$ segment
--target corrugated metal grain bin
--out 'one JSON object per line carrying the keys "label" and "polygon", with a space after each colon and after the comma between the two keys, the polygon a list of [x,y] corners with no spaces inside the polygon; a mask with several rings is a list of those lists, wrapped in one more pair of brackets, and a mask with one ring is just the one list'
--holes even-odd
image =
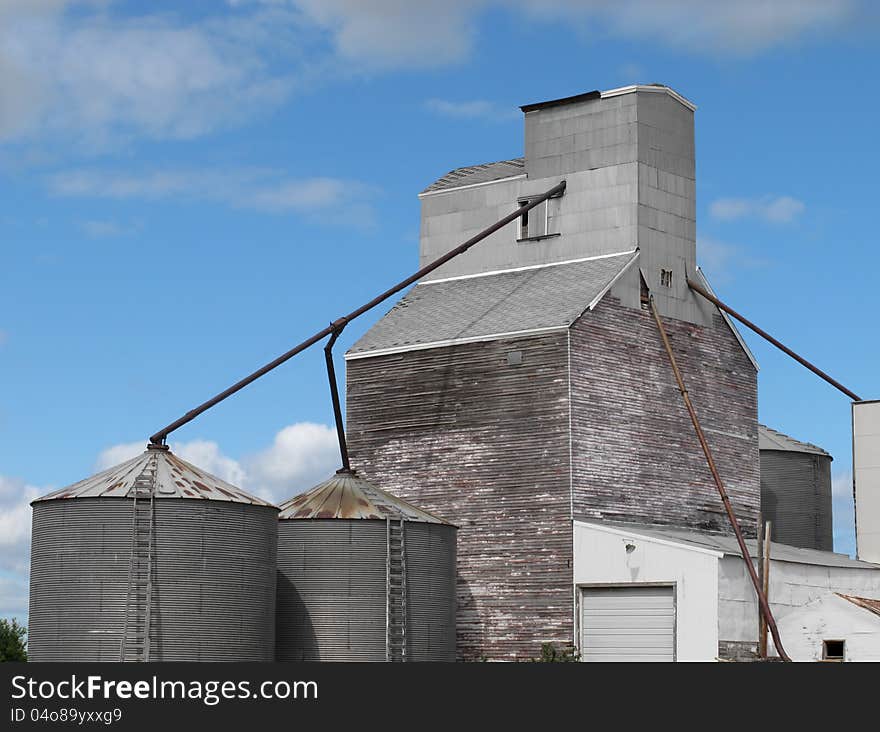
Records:
{"label": "corrugated metal grain bin", "polygon": [[761,480],[761,504],[763,521],[772,521],[772,537],[774,541],[797,547],[833,551],[831,476],[831,455],[816,445],[799,441],[763,425],[759,425],[759,437]]}
{"label": "corrugated metal grain bin", "polygon": [[456,527],[416,508],[368,483],[352,472],[341,471],[327,481],[280,505],[278,542],[276,657],[279,661],[455,661],[455,611]]}
{"label": "corrugated metal grain bin", "polygon": [[277,508],[258,499],[176,457],[166,449],[153,447],[134,459],[34,501],[30,588],[29,659],[36,661],[272,661],[274,656],[274,618],[277,534]]}

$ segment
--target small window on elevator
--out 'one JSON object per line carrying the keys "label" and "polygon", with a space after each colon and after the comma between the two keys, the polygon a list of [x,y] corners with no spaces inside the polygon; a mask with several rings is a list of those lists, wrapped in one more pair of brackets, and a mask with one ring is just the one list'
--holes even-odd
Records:
{"label": "small window on elevator", "polygon": [[[558,226],[558,217],[560,196],[556,196],[543,201],[529,210],[522,213],[519,218],[517,236],[518,241],[538,240],[559,235]],[[526,207],[532,200],[527,197],[518,199],[518,205],[522,208]]]}

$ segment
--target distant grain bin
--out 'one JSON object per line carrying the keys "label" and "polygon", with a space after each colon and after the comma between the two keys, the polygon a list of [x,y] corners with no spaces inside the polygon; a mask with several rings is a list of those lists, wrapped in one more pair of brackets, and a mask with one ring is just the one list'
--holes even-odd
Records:
{"label": "distant grain bin", "polygon": [[351,472],[343,470],[311,490],[280,505],[278,538],[277,661],[455,661],[456,527],[385,492]]}
{"label": "distant grain bin", "polygon": [[774,541],[799,547],[833,551],[831,480],[831,455],[816,445],[799,441],[763,425],[759,425],[759,440],[761,475],[761,504],[763,520],[772,522],[772,537]]}
{"label": "distant grain bin", "polygon": [[143,454],[106,471],[34,501],[28,657],[35,661],[272,661],[274,654],[275,557],[277,544],[277,508],[258,499],[176,457],[165,447],[150,446]]}

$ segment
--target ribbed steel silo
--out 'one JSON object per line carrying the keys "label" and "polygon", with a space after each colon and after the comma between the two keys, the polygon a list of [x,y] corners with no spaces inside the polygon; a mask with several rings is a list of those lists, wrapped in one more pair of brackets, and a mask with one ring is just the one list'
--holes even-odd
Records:
{"label": "ribbed steel silo", "polygon": [[761,507],[763,520],[772,522],[772,539],[777,542],[804,548],[833,551],[831,477],[831,455],[818,446],[797,440],[763,425],[759,425],[760,472],[761,476]]}
{"label": "ribbed steel silo", "polygon": [[455,661],[456,527],[379,489],[351,471],[342,470],[328,480],[282,504],[279,512],[276,653],[278,661]]}
{"label": "ribbed steel silo", "polygon": [[33,501],[28,658],[35,661],[272,661],[274,656],[274,618],[277,534],[277,508],[184,461],[161,446],[151,446],[141,455],[85,480]]}

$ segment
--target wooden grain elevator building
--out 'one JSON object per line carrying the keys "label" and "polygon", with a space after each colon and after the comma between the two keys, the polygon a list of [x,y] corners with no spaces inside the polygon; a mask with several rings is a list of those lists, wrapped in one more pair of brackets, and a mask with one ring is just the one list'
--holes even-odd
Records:
{"label": "wooden grain elevator building", "polygon": [[[575,527],[631,525],[673,528],[722,536],[730,531],[645,299],[649,290],[655,299],[745,534],[754,537],[760,502],[756,364],[736,330],[720,311],[688,290],[687,276],[708,285],[696,264],[694,105],[667,86],[627,87],[524,106],[525,157],[453,170],[422,191],[420,258],[425,264],[564,179],[567,189],[418,283],[347,353],[347,423],[352,462],[366,479],[458,525],[457,654],[461,660],[537,657],[544,642],[580,644],[583,603],[605,600],[576,579]],[[680,586],[670,601],[683,607]]]}

